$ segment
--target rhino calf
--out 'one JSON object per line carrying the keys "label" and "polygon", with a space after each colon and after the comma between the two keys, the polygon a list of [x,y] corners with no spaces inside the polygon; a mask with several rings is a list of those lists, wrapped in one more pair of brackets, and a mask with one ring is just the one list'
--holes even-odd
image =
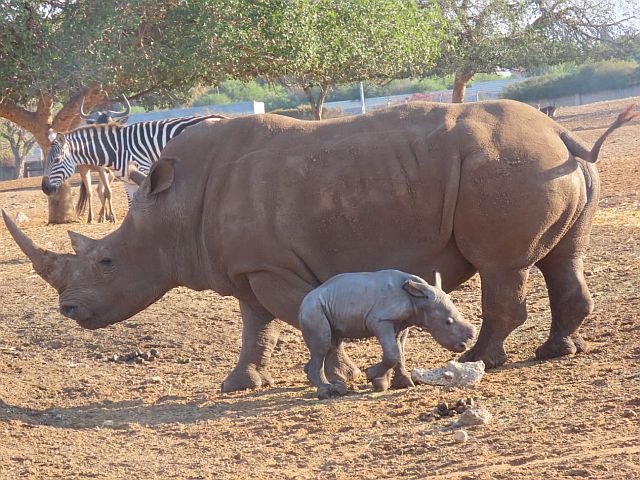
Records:
{"label": "rhino calf", "polygon": [[456,352],[463,352],[475,335],[475,328],[463,318],[441,287],[440,275],[436,272],[436,286],[432,286],[420,277],[397,270],[382,270],[377,272],[346,273],[334,276],[305,296],[300,307],[299,324],[306,344],[310,352],[310,361],[307,366],[307,375],[311,383],[317,387],[317,396],[322,399],[346,394],[346,386],[340,382],[330,384],[324,371],[325,358],[340,346],[343,338],[367,338],[375,336],[380,343],[383,351],[383,360],[367,369],[367,377],[378,392],[388,389],[392,372],[401,377],[400,382],[394,381],[395,385],[414,386],[404,364],[404,344],[410,325],[425,328],[443,347]]}

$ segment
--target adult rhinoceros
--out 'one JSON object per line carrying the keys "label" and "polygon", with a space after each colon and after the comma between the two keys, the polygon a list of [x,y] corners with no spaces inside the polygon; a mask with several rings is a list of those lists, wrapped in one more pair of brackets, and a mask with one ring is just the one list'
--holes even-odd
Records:
{"label": "adult rhinoceros", "polygon": [[[297,326],[298,310],[304,295],[330,277],[343,272],[400,269],[432,280],[432,270],[442,271],[444,291],[450,291],[478,271],[482,281],[483,324],[476,345],[461,358],[466,361],[483,360],[489,368],[506,362],[503,341],[526,317],[525,294],[529,267],[536,264],[544,275],[549,293],[552,321],[549,339],[536,352],[539,359],[569,354],[585,349],[577,330],[593,306],[583,275],[583,260],[598,199],[598,176],[594,163],[606,135],[638,114],[625,110],[589,151],[569,131],[532,107],[511,100],[459,105],[417,103],[357,117],[319,122],[300,121],[276,115],[263,115],[196,125],[170,142],[136,195],[133,206],[119,229],[99,241],[69,232],[76,255],[52,253],[38,248],[4,215],[10,231],[39,274],[59,292],[60,312],[91,330],[125,320],[159,299],[167,290],[180,285],[198,290],[209,289],[239,298],[243,322],[242,348],[238,363],[222,385],[224,392],[272,383],[267,368],[279,333],[275,317]],[[341,349],[332,361],[335,373],[353,374],[355,369]]]}

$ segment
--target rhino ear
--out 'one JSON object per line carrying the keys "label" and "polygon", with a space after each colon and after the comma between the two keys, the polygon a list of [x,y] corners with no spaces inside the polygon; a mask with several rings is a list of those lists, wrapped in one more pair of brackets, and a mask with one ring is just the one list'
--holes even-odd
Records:
{"label": "rhino ear", "polygon": [[154,196],[170,188],[174,180],[174,166],[178,159],[174,158],[163,158],[154,164],[149,173],[142,186],[146,196]]}
{"label": "rhino ear", "polygon": [[96,241],[79,233],[71,231],[67,231],[70,238],[73,250],[79,255],[85,255],[94,245]]}
{"label": "rhino ear", "polygon": [[424,284],[415,281],[411,279],[409,279],[404,282],[403,286],[404,290],[408,292],[411,295],[415,297],[428,297],[428,290]]}

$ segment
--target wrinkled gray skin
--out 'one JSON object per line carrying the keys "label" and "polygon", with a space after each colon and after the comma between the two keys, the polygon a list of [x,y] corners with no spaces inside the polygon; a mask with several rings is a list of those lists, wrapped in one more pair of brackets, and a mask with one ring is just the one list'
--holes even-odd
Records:
{"label": "wrinkled gray skin", "polygon": [[345,273],[335,276],[306,295],[301,305],[299,317],[299,325],[311,356],[307,369],[307,375],[311,383],[317,387],[317,397],[322,399],[346,394],[344,382],[329,383],[324,370],[324,364],[326,357],[341,345],[343,338],[368,338],[375,335],[381,345],[384,354],[381,362],[366,369],[367,377],[378,392],[389,389],[391,375],[395,368],[394,387],[411,387],[413,383],[405,367],[404,345],[409,327],[416,326],[427,330],[439,344],[455,352],[463,352],[475,335],[475,328],[465,320],[439,285],[432,286],[420,277],[396,270],[384,270],[376,272]]}
{"label": "wrinkled gray skin", "polygon": [[[355,117],[309,122],[268,114],[198,124],[170,141],[136,193],[131,209],[118,229],[97,240],[70,233],[75,254],[61,254],[39,248],[4,215],[9,230],[38,273],[58,291],[60,312],[86,328],[101,328],[131,318],[177,285],[234,296],[239,300],[243,323],[242,346],[237,365],[221,385],[224,392],[271,385],[268,366],[281,329],[275,317],[296,327],[304,295],[338,273],[396,269],[413,272],[431,282],[433,269],[438,269],[444,277],[443,290],[449,292],[478,271],[482,282],[482,327],[474,346],[460,358],[464,361],[483,360],[488,369],[506,362],[505,338],[526,319],[526,290],[529,268],[536,264],[544,276],[550,299],[551,327],[548,339],[535,352],[542,359],[584,351],[585,343],[577,330],[594,307],[583,274],[583,261],[598,200],[599,184],[595,162],[607,135],[639,115],[629,107],[588,149],[573,133],[529,105],[507,100],[464,104],[415,103]],[[336,349],[325,367],[333,375],[351,380],[360,373],[341,347]]]}

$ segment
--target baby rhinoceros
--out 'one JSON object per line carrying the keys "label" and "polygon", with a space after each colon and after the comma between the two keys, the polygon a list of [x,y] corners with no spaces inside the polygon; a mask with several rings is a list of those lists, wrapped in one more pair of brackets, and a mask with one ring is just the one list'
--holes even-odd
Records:
{"label": "baby rhinoceros", "polygon": [[367,377],[377,391],[388,390],[392,373],[395,369],[394,385],[407,387],[414,385],[404,365],[404,343],[409,326],[417,326],[427,330],[443,347],[456,352],[463,352],[475,335],[475,327],[465,320],[455,307],[449,297],[441,288],[440,275],[435,271],[436,286],[431,286],[422,278],[397,270],[384,270],[375,272],[344,273],[333,277],[306,295],[300,307],[299,325],[310,354],[310,360],[307,366],[307,375],[311,383],[317,387],[317,396],[322,399],[345,394],[347,390],[342,382],[329,383],[324,370],[325,358],[339,346],[343,338],[360,338],[377,337],[383,351],[383,360],[367,369]]}

